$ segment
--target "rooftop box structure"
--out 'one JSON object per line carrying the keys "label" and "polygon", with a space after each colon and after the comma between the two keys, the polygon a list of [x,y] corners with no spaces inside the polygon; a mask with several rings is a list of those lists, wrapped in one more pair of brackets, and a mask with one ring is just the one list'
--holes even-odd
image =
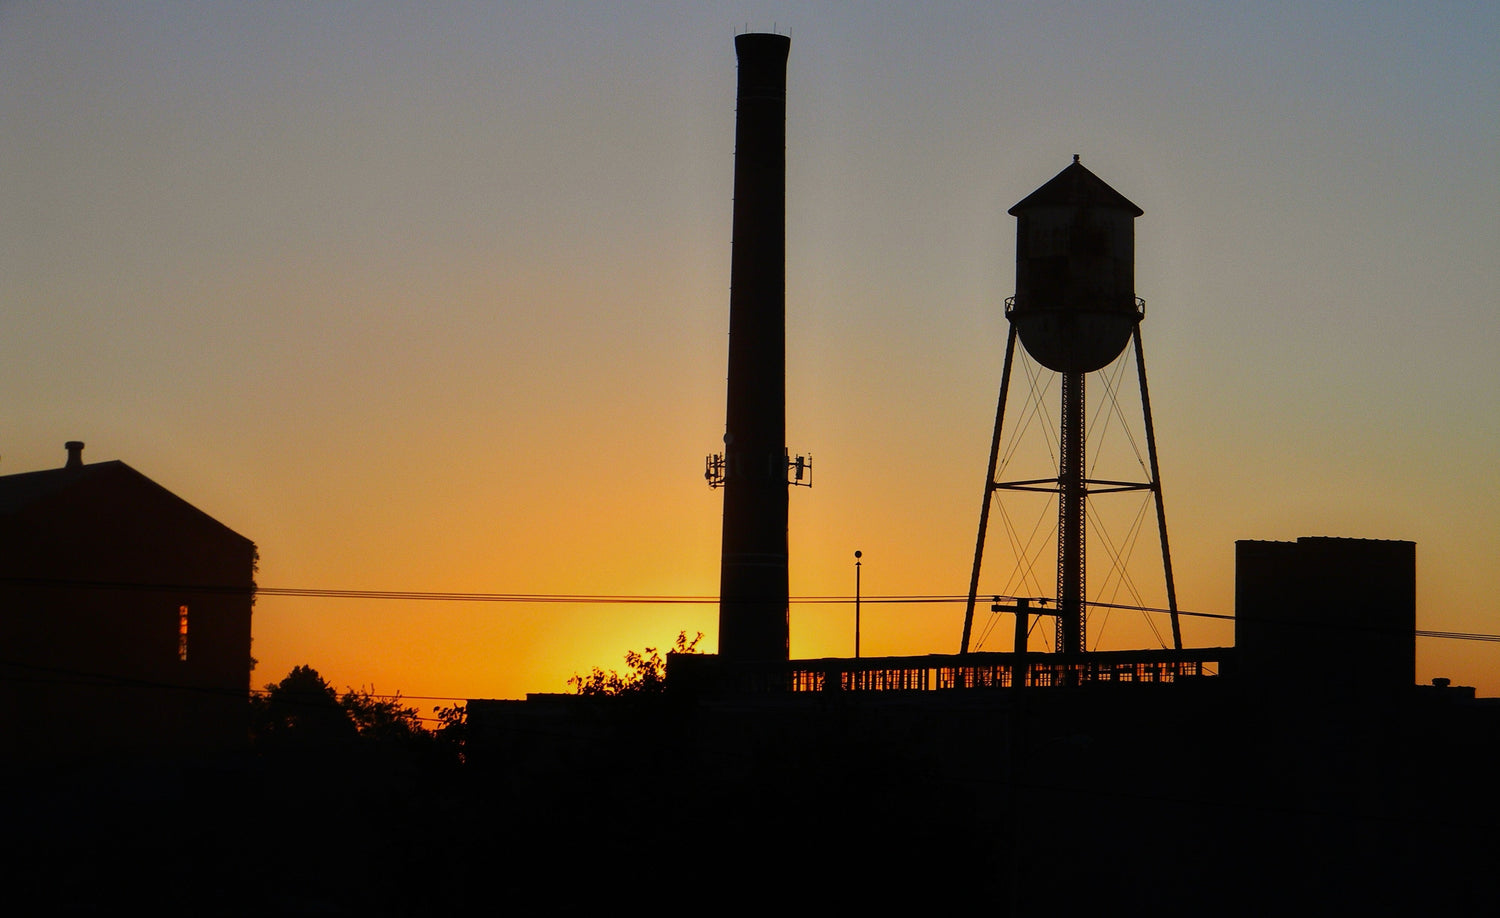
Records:
{"label": "rooftop box structure", "polygon": [[1245,677],[1266,688],[1279,687],[1286,691],[1388,699],[1410,692],[1415,680],[1415,546],[1413,542],[1301,537],[1295,542],[1245,541],[1236,542],[1236,616],[1235,645]]}

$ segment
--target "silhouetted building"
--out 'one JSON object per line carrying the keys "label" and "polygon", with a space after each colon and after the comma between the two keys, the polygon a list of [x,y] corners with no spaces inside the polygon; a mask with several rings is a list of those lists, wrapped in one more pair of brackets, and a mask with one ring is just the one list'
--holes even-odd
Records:
{"label": "silhouetted building", "polygon": [[8,758],[40,760],[99,753],[180,751],[231,747],[245,742],[256,549],[254,544],[120,461],[83,464],[82,443],[70,442],[66,467],[0,477],[0,723]]}
{"label": "silhouetted building", "polygon": [[1237,541],[1236,547],[1235,645],[1242,674],[1257,691],[1309,693],[1388,701],[1411,693],[1415,678],[1415,543],[1339,538],[1300,538],[1295,542]]}
{"label": "silhouetted building", "polygon": [[[637,884],[641,876],[668,875],[772,909],[826,895],[844,911],[909,898],[931,904],[952,888],[964,905],[1015,914],[1271,913],[1478,914],[1494,906],[1500,790],[1491,776],[1500,745],[1500,705],[1445,681],[1414,687],[1415,551],[1413,543],[1321,538],[1237,544],[1236,647],[1182,647],[1140,335],[1145,304],[1133,294],[1133,222],[1142,211],[1076,161],[1010,211],[1017,217],[1017,278],[986,491],[959,655],[788,659],[783,332],[785,38],[741,35],[730,357],[725,454],[709,458],[708,481],[725,487],[719,655],[669,654],[662,691],[605,696],[529,695],[526,701],[469,701],[466,756],[488,850],[481,863],[506,865],[519,883],[534,882],[568,852],[563,889],[584,862],[596,886]],[[1086,500],[1091,494],[1154,491],[1173,634],[1172,649],[1089,652],[1084,639]],[[1054,490],[1059,494],[1059,589],[1050,609],[1021,603],[991,608],[1015,616],[1014,652],[969,652],[990,492]],[[1152,475],[1148,483],[1087,479],[1084,379],[1134,344]],[[1018,339],[1039,363],[1065,376],[1057,479],[995,481],[1012,359]],[[1027,649],[1028,616],[1055,612],[1060,622],[1052,654]]]}
{"label": "silhouetted building", "polygon": [[[880,876],[879,895],[908,882],[930,893],[935,876],[981,876],[969,900],[1023,914],[1101,910],[1178,914],[1205,909],[1262,915],[1292,901],[1315,913],[1480,914],[1494,903],[1500,793],[1491,776],[1500,744],[1500,704],[1446,683],[1412,686],[1414,546],[1409,542],[1316,538],[1238,544],[1238,648],[1044,654],[994,653],[759,662],[670,654],[664,693],[615,698],[539,695],[522,702],[469,702],[469,764],[498,798],[513,787],[505,817],[561,847],[645,812],[657,814],[623,862],[632,876],[662,867],[724,885],[751,875],[764,892],[844,889],[846,876]],[[807,878],[786,873],[794,865],[810,865]]]}

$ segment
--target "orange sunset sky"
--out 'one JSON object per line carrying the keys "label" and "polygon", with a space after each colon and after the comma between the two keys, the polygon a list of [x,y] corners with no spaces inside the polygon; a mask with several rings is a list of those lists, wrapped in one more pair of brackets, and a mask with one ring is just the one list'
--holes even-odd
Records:
{"label": "orange sunset sky", "polygon": [[[851,4],[180,3],[0,4],[0,474],[61,466],[65,439],[87,441],[86,461],[121,459],[259,544],[262,588],[711,597],[718,589],[720,497],[702,481],[702,457],[722,446],[737,31],[790,31],[787,161],[788,446],[815,455],[815,486],[791,494],[792,595],[851,595],[854,549],[863,550],[865,595],[959,594],[966,590],[1013,285],[1014,204],[1067,165],[1073,155],[1146,212],[1137,222],[1137,287],[1181,609],[1232,613],[1234,540],[1326,535],[1416,541],[1419,629],[1500,633],[1500,303],[1500,11],[1489,3],[1263,3],[1230,10],[1185,3],[928,3],[904,12]],[[308,662],[335,684],[424,696],[503,697],[566,689],[566,677],[688,630],[716,648],[716,605],[461,602],[261,596],[255,610],[256,686]],[[862,646],[867,655],[957,651],[962,604],[867,605]],[[1417,671],[1500,695],[1500,643],[1419,638]],[[793,656],[852,654],[852,607],[843,603],[792,606]],[[1027,594],[1002,531],[991,530],[983,592]],[[1090,622],[1090,647],[1157,646],[1139,614]],[[1145,605],[1164,605],[1150,515],[1129,569]],[[1228,625],[1187,618],[1187,645],[1229,644]],[[1115,531],[1126,534],[1140,503],[1124,499]],[[1041,506],[1015,510],[1020,530],[1047,514]],[[1105,456],[1134,461],[1116,438]]]}

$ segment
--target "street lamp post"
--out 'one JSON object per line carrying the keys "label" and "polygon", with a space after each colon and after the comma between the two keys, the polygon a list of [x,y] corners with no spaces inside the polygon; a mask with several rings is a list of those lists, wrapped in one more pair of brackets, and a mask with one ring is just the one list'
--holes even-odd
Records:
{"label": "street lamp post", "polygon": [[857,660],[860,656],[860,595],[861,551],[856,550],[854,554],[856,561],[855,625],[855,651],[854,655]]}

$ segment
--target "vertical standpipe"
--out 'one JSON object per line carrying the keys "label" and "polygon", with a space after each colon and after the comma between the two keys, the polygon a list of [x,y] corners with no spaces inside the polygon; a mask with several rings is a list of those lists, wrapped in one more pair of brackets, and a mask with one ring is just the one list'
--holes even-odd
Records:
{"label": "vertical standpipe", "polygon": [[761,661],[788,660],[788,492],[785,435],[785,95],[789,37],[771,34],[737,35],[738,79],[730,311],[720,603],[720,655],[724,660]]}

